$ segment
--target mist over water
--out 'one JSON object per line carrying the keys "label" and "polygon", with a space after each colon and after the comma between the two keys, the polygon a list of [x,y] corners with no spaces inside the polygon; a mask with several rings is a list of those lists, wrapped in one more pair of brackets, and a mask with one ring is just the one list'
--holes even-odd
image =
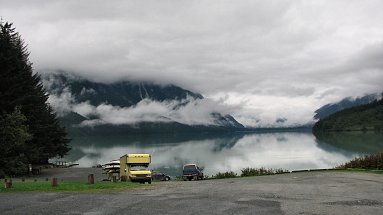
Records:
{"label": "mist over water", "polygon": [[95,137],[75,137],[72,141],[72,149],[70,153],[65,159],[79,164],[80,167],[89,167],[105,163],[111,160],[118,159],[122,155],[132,153],[151,153],[152,157],[151,169],[164,172],[173,176],[181,174],[182,165],[188,163],[196,163],[204,168],[204,173],[208,175],[216,174],[217,172],[232,171],[240,173],[242,168],[251,167],[281,168],[291,170],[326,168],[331,168],[348,161],[355,157],[376,152],[383,151],[383,139],[382,134],[357,134],[351,133],[331,135],[318,138],[309,133],[292,132],[294,133],[254,133],[210,134],[206,133],[194,134],[182,134],[127,136]]}

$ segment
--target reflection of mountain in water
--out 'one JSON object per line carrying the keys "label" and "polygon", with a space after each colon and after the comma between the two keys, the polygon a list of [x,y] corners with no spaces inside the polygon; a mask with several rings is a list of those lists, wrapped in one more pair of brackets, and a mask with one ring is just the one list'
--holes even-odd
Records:
{"label": "reflection of mountain in water", "polygon": [[[177,133],[155,134],[137,134],[126,136],[92,136],[76,137],[72,140],[71,145],[75,147],[76,146],[80,146],[93,145],[101,147],[122,146],[139,144],[140,146],[159,145],[163,144],[170,145],[174,144],[176,145],[181,142],[192,141],[204,140],[221,139],[226,142],[230,139],[237,140],[244,136],[244,133],[240,132],[201,132],[199,133]],[[224,147],[228,147],[225,142]]]}
{"label": "reflection of mountain in water", "polygon": [[245,135],[236,135],[232,137],[228,137],[228,136],[223,138],[221,137],[216,139],[215,141],[215,145],[213,149],[214,152],[218,152],[223,150],[224,149],[229,149],[235,146],[235,144]]}
{"label": "reflection of mountain in water", "polygon": [[205,168],[205,174],[210,175],[220,172],[229,171],[233,171],[239,173],[242,168],[251,167],[257,168],[261,167],[270,168],[282,168],[290,170],[320,168],[329,168],[345,162],[358,155],[358,154],[321,142],[315,141],[315,137],[310,133],[301,133],[297,132],[283,133],[240,133],[236,132],[228,133],[214,133],[203,133],[185,134],[179,133],[176,135],[140,135],[97,137],[77,137],[73,140],[72,145],[73,149],[65,159],[71,161],[78,163],[82,166],[87,167],[105,163],[111,160],[118,159],[122,154],[133,153],[148,153],[152,154],[152,162],[151,167],[155,170],[164,172],[173,176],[179,175],[182,169],[182,165],[188,163],[196,163]]}
{"label": "reflection of mountain in water", "polygon": [[327,151],[340,152],[344,154],[371,154],[376,153],[383,152],[383,133],[365,132],[327,132],[325,133],[320,133],[316,134],[316,141],[320,147]]}
{"label": "reflection of mountain in water", "polygon": [[[240,139],[244,136],[244,133],[238,132],[231,132],[225,133],[215,132],[209,133],[199,133],[157,134],[146,135],[140,134],[125,136],[93,136],[75,137],[71,142],[72,149],[67,158],[71,160],[77,160],[86,155],[82,149],[85,147],[91,147],[95,149],[130,146],[136,146],[141,148],[166,145],[167,146],[176,146],[185,142],[202,141],[210,142],[214,143],[213,151],[218,152],[224,149],[231,149],[237,142]],[[97,156],[95,153],[91,156]],[[121,154],[129,152],[121,152]],[[88,155],[92,153],[89,151]]]}
{"label": "reflection of mountain in water", "polygon": [[277,136],[276,139],[278,142],[288,142],[288,138],[282,135],[283,136]]}

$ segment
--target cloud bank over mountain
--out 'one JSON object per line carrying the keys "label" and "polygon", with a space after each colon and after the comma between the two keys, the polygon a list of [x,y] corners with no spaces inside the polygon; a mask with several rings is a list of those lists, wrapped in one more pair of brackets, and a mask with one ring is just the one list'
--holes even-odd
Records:
{"label": "cloud bank over mountain", "polygon": [[[230,106],[218,103],[210,99],[203,98],[202,96],[175,86],[159,86],[151,83],[131,82],[119,82],[106,84],[91,82],[78,76],[70,75],[63,73],[57,73],[43,76],[43,83],[50,94],[48,101],[57,113],[59,117],[64,117],[72,112],[79,114],[87,119],[84,119],[79,126],[94,126],[107,124],[118,125],[131,125],[138,124],[142,122],[164,123],[173,122],[192,126],[196,125],[213,126],[242,126],[235,121],[229,114],[233,110],[234,106]],[[116,96],[116,100],[112,98]]]}
{"label": "cloud bank over mountain", "polygon": [[120,80],[152,81],[162,84],[174,84],[201,94],[217,102],[227,105],[238,105],[242,108],[234,108],[232,114],[246,124],[255,126],[274,123],[279,119],[286,118],[285,123],[305,123],[312,119],[314,110],[325,104],[336,101],[348,96],[361,96],[367,93],[377,93],[383,91],[383,65],[381,60],[383,56],[383,14],[381,10],[383,2],[378,0],[364,1],[350,1],[346,0],[334,1],[220,1],[156,1],[152,0],[134,1],[65,1],[26,1],[18,0],[10,1],[0,0],[0,14],[5,20],[13,22],[27,43],[35,70],[41,73],[48,73],[59,69],[72,72],[96,81],[109,83]]}
{"label": "cloud bank over mountain", "polygon": [[[214,121],[216,119],[210,114],[215,113],[228,113],[229,108],[218,104],[208,99],[199,99],[189,98],[179,101],[163,101],[165,102],[154,101],[150,99],[144,99],[135,105],[130,107],[121,107],[103,103],[97,106],[92,105],[88,102],[76,103],[72,97],[70,92],[66,92],[59,95],[51,95],[48,100],[48,101],[52,106],[58,112],[59,116],[64,116],[72,111],[89,118],[91,118],[81,123],[81,126],[92,126],[104,124],[124,125],[125,124],[135,124],[141,122],[176,122],[188,125],[217,125]],[[92,119],[92,117],[97,117],[97,119]]]}

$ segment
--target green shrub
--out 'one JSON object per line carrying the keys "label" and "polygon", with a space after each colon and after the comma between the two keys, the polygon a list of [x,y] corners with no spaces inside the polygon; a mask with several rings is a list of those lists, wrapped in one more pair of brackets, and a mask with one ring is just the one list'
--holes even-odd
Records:
{"label": "green shrub", "polygon": [[208,176],[210,175],[204,175],[204,180],[207,180],[212,179]]}
{"label": "green shrub", "polygon": [[263,167],[259,168],[249,168],[249,167],[241,170],[241,172],[242,172],[240,176],[243,177],[256,176],[267,175],[278,174],[287,173],[290,171],[279,168],[281,169],[267,169]]}
{"label": "green shrub", "polygon": [[224,172],[222,173],[218,172],[217,174],[212,176],[212,178],[217,179],[229,178],[233,178],[237,177],[237,174],[232,171],[227,171],[229,172]]}
{"label": "green shrub", "polygon": [[274,172],[270,169],[262,168],[264,167],[258,168],[251,168],[247,167],[249,168],[245,168],[241,170],[242,174],[241,172],[241,177],[258,176],[263,175],[267,175],[274,174]]}
{"label": "green shrub", "polygon": [[279,174],[290,173],[290,171],[280,168],[279,169],[275,169],[274,173],[275,171],[275,174]]}
{"label": "green shrub", "polygon": [[383,170],[383,153],[379,153],[381,154],[366,155],[362,157],[358,158],[354,158],[354,159],[348,162],[337,167],[336,168],[340,169],[353,168],[372,169]]}

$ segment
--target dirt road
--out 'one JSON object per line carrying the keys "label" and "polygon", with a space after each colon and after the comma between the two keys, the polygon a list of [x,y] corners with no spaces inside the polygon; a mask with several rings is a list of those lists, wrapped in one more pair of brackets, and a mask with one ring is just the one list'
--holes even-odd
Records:
{"label": "dirt road", "polygon": [[345,214],[349,215],[358,214],[382,214],[383,202],[383,175],[376,174],[340,172],[307,172],[278,175],[230,179],[183,182],[179,181],[167,182],[159,182],[157,186],[153,186],[114,193],[0,193],[0,208],[1,214],[131,214],[246,214]]}

